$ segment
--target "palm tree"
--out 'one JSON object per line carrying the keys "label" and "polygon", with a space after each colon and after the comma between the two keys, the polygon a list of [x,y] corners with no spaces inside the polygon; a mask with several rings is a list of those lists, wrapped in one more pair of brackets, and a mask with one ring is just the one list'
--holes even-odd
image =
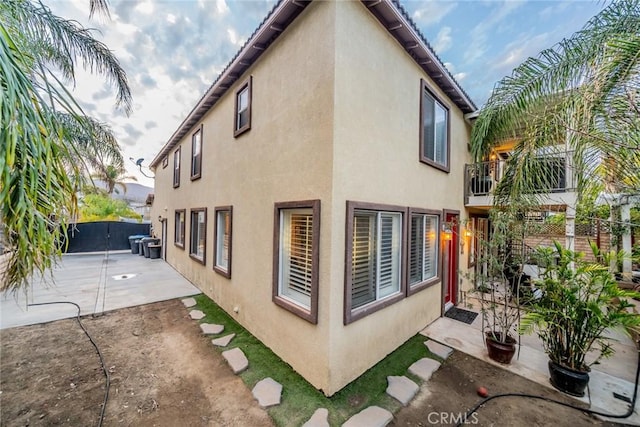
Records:
{"label": "palm tree", "polygon": [[[73,81],[77,64],[105,76],[117,91],[116,105],[128,113],[131,109],[131,96],[124,71],[112,53],[104,44],[94,39],[90,31],[74,21],[69,21],[56,16],[44,5],[26,0],[1,0],[0,5],[0,145],[0,223],[9,252],[6,271],[0,274],[0,290],[17,290],[26,285],[27,279],[34,270],[44,272],[61,253],[60,244],[68,218],[74,214],[77,208],[76,191],[82,174],[77,160],[84,148],[82,144],[76,145],[78,135],[107,135],[106,128],[89,119],[66,89],[65,84]],[[107,12],[105,0],[91,0],[91,12]],[[87,146],[101,143],[100,139],[87,140]]]}
{"label": "palm tree", "polygon": [[97,173],[92,174],[92,178],[100,179],[106,186],[107,194],[111,195],[115,192],[118,193],[117,187],[121,187],[126,194],[127,188],[123,180],[137,180],[136,176],[126,175],[126,168],[121,165],[106,164],[108,165],[99,165]]}
{"label": "palm tree", "polygon": [[481,111],[472,131],[471,144],[472,152],[477,161],[485,158],[493,147],[508,139],[516,139],[513,155],[507,163],[508,184],[498,187],[496,203],[504,205],[518,199],[537,199],[536,189],[544,188],[546,177],[538,155],[550,146],[564,143],[568,152],[572,152],[572,161],[580,195],[591,186],[614,185],[617,191],[640,193],[640,0],[617,0],[605,7],[578,32],[549,49],[543,51],[535,58],[529,58],[498,83],[487,103]]}

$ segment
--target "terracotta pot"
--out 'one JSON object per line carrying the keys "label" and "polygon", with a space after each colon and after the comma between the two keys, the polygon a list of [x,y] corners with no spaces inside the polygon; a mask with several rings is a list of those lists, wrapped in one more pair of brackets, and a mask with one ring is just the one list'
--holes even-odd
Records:
{"label": "terracotta pot", "polygon": [[587,372],[571,369],[549,360],[548,365],[550,376],[550,382],[554,387],[563,392],[571,395],[580,397],[584,396],[589,380],[589,375]]}
{"label": "terracotta pot", "polygon": [[[516,340],[511,337],[512,336],[507,335],[505,342],[501,342],[502,338],[500,333],[493,333],[487,332],[485,335],[485,342],[488,350],[488,354],[491,359],[499,363],[506,364],[510,363],[516,351]],[[497,340],[493,338],[494,334],[498,338]]]}

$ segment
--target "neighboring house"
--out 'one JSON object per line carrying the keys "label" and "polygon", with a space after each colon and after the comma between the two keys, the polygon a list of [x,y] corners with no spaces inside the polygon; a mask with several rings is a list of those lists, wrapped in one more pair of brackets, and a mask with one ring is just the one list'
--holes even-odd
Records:
{"label": "neighboring house", "polygon": [[[153,187],[146,186],[135,182],[128,182],[126,185],[126,191],[121,186],[117,186],[115,191],[111,195],[112,198],[125,201],[134,211],[142,216],[144,221],[150,221],[150,203],[148,203],[149,197],[152,196],[154,190]],[[97,179],[93,181],[98,188],[106,189],[106,184],[102,181]]]}
{"label": "neighboring house", "polygon": [[[573,153],[569,151],[565,145],[550,145],[536,153],[536,159],[541,163],[546,181],[537,194],[540,205],[536,208],[541,212],[550,211],[556,212],[563,211],[566,215],[565,240],[565,247],[572,250],[576,250],[575,241],[575,212],[577,201],[577,195],[576,188],[577,182],[572,163]],[[506,169],[506,164],[516,143],[514,139],[505,141],[493,149],[487,161],[474,163],[465,165],[465,205],[471,213],[468,224],[468,228],[473,231],[473,236],[488,236],[490,226],[488,218],[490,209],[493,205],[493,192],[503,179],[510,179],[505,175]],[[477,244],[472,248],[472,252],[476,249]]]}
{"label": "neighboring house", "polygon": [[468,151],[470,127],[464,116],[477,108],[438,59],[401,7],[394,1],[315,1],[283,0],[270,13],[152,161],[156,184],[151,214],[154,230],[162,230],[166,260],[317,388],[331,396],[437,318],[470,286],[459,272],[467,269],[469,243],[461,226],[467,219],[464,196],[464,165],[472,160]]}

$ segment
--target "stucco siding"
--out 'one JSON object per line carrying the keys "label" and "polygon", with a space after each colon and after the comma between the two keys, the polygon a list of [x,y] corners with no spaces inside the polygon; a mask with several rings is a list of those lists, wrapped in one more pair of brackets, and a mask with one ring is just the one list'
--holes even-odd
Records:
{"label": "stucco siding", "polygon": [[[343,246],[331,253],[333,265],[342,267],[332,269],[331,342],[331,389],[336,391],[358,376],[428,324],[440,316],[442,300],[440,283],[347,325],[343,326],[346,200],[437,210],[448,209],[459,210],[464,219],[463,168],[468,159],[467,146],[469,130],[461,112],[370,14],[360,2],[337,2],[336,55],[333,187],[332,241]],[[449,105],[451,130],[451,173],[443,172],[419,161],[419,142],[421,79],[427,80],[430,88]],[[461,256],[460,267],[466,266],[466,256]]]}
{"label": "stucco siding", "polygon": [[[274,203],[315,199],[321,199],[320,284],[329,276],[332,153],[333,87],[333,40],[334,3],[319,2],[311,5],[237,82],[203,119],[202,177],[190,182],[191,135],[198,125],[181,141],[183,162],[180,188],[172,188],[172,158],[167,169],[157,168],[154,219],[167,207],[169,235],[167,261],[236,318],[243,325],[318,388],[326,388],[327,347],[329,322],[322,307],[328,303],[328,293],[321,287],[319,294],[320,314],[316,326],[272,303]],[[232,256],[232,278],[227,279],[213,271],[214,207],[233,205]],[[193,207],[208,207],[206,266],[189,259],[189,210]],[[233,137],[235,90],[252,75],[252,110],[251,129],[237,138]],[[187,208],[186,244],[184,251],[173,245],[174,209]]]}

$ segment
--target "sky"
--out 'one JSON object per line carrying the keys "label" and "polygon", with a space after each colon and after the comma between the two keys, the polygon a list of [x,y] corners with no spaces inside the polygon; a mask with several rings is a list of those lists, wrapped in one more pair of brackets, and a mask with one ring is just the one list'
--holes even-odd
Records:
{"label": "sky", "polygon": [[[134,112],[128,116],[115,109],[115,91],[101,76],[79,71],[72,92],[86,113],[108,124],[113,130],[123,150],[125,158],[144,159],[143,166],[148,165],[223,69],[253,32],[275,4],[275,0],[109,0],[110,19],[98,17],[89,20],[89,0],[43,0],[53,13],[66,19],[72,19],[93,30],[93,36],[107,45],[113,51],[127,74],[133,97]],[[445,1],[401,0],[402,4],[436,53],[479,108],[486,102],[495,84],[526,59],[572,35],[605,6],[602,0],[449,0]],[[137,177],[139,183],[153,187],[153,180],[143,176],[132,162],[127,162],[129,173]],[[152,171],[143,167],[145,173],[152,176]]]}

